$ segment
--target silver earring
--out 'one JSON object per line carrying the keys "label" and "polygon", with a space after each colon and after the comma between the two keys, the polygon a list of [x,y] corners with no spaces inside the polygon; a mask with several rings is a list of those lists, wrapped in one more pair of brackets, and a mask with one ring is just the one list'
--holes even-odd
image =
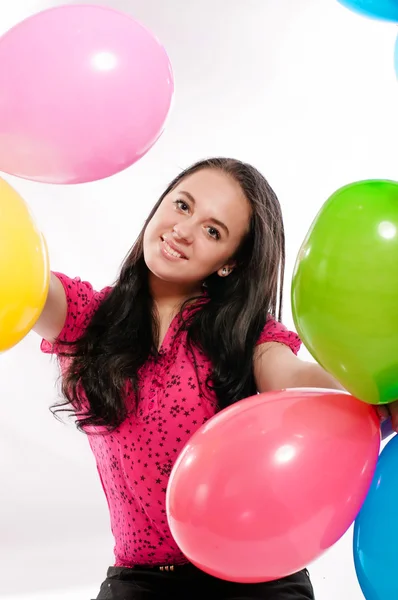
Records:
{"label": "silver earring", "polygon": [[225,266],[222,270],[222,273],[225,277],[228,273],[229,271]]}

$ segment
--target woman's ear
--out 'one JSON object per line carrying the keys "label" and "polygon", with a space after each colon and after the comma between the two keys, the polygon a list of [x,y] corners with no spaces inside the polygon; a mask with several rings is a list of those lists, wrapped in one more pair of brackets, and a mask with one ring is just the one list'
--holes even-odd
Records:
{"label": "woman's ear", "polygon": [[217,271],[217,274],[221,277],[225,277],[231,274],[235,267],[235,263],[230,263],[226,265],[225,265]]}

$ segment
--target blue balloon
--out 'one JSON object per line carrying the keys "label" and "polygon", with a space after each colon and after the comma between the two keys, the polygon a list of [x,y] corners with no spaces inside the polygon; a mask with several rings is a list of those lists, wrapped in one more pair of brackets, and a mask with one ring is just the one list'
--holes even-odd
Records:
{"label": "blue balloon", "polygon": [[398,520],[397,516],[398,504],[398,436],[394,436],[387,444],[380,455],[373,480],[370,489],[360,512],[355,522],[353,547],[356,572],[361,587],[366,600],[390,600],[398,598],[398,577],[397,573],[398,547]]}
{"label": "blue balloon", "polygon": [[398,22],[398,0],[338,0],[339,3],[348,8],[356,12],[369,17],[379,19],[396,22]]}

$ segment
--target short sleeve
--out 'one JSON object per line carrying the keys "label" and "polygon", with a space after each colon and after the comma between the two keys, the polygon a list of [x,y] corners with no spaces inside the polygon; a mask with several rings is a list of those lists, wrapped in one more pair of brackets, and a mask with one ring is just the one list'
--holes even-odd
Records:
{"label": "short sleeve", "polygon": [[106,288],[100,292],[96,292],[88,281],[82,281],[79,277],[71,278],[61,273],[55,272],[53,274],[60,280],[65,290],[67,302],[67,314],[64,326],[58,337],[57,341],[53,343],[43,339],[41,343],[41,348],[42,352],[52,354],[57,354],[62,345],[62,341],[72,342],[77,340],[87,326],[96,310],[110,288]]}
{"label": "short sleeve", "polygon": [[287,346],[297,355],[301,346],[301,340],[295,332],[289,330],[281,323],[270,317],[269,318],[261,333],[257,342],[257,345],[270,342],[275,342],[284,344]]}

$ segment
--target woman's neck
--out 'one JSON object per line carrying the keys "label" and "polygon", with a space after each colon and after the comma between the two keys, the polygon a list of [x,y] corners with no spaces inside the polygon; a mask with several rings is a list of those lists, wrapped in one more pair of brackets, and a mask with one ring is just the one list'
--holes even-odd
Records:
{"label": "woman's neck", "polygon": [[162,280],[151,274],[149,274],[149,289],[154,303],[159,313],[174,313],[178,312],[184,302],[190,298],[196,297],[203,294],[203,290],[201,284],[195,284],[183,285]]}

